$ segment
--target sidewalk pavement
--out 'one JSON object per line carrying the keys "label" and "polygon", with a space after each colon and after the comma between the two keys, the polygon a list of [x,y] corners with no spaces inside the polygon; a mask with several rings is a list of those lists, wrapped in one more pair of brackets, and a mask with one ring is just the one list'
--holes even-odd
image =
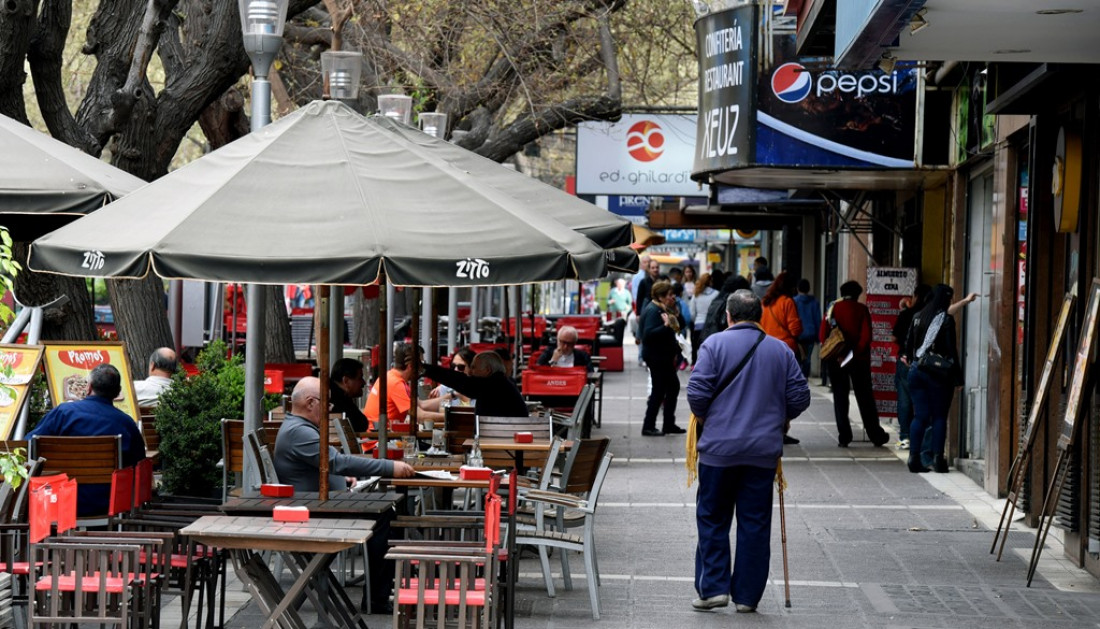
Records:
{"label": "sidewalk pavement", "polygon": [[[814,385],[810,409],[793,423],[791,432],[802,444],[785,447],[784,469],[789,485],[785,498],[790,576],[790,608],[785,607],[778,512],[773,522],[771,580],[756,614],[735,614],[731,608],[705,613],[692,610],[695,542],[694,489],[686,486],[683,436],[642,437],[640,433],[646,395],[646,372],[636,364],[634,346],[627,346],[626,372],[605,375],[602,427],[593,434],[611,436],[615,458],[598,507],[596,534],[602,584],[600,628],[728,627],[732,626],[832,628],[1055,628],[1100,625],[1100,581],[1064,560],[1054,527],[1032,588],[1025,587],[1027,562],[1034,540],[1033,530],[1015,522],[1001,563],[988,552],[1004,501],[992,498],[962,473],[911,475],[903,464],[905,453],[857,441],[846,449],[837,448],[830,390]],[[571,561],[575,589],[566,592],[556,571],[557,598],[547,598],[537,561],[526,554],[521,562],[517,598],[518,629],[594,627],[581,561]],[[261,618],[252,603],[232,611],[248,598],[239,584],[230,584],[230,627],[258,627]],[[388,616],[367,616],[372,628],[392,623]],[[687,425],[687,406],[682,393],[678,413],[681,425]],[[859,439],[859,418],[851,417]],[[551,567],[560,572],[560,563],[552,557]],[[685,387],[690,371],[679,376]],[[310,618],[308,601],[302,611]]]}

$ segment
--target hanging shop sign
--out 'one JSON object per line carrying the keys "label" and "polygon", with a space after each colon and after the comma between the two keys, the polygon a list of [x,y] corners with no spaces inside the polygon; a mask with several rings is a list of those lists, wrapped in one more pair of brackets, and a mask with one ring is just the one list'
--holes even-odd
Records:
{"label": "hanging shop sign", "polygon": [[872,326],[871,361],[872,386],[879,417],[890,418],[897,416],[897,395],[894,381],[898,349],[892,333],[901,309],[902,300],[911,299],[917,284],[917,270],[912,268],[873,267],[867,270],[866,304],[870,311]]}
{"label": "hanging shop sign", "polygon": [[596,121],[585,122],[577,124],[576,177],[576,194],[651,196],[697,196],[701,193],[698,184],[691,180],[692,156],[695,143],[696,116],[667,114],[624,114],[618,122]]}
{"label": "hanging shop sign", "polygon": [[[918,97],[924,79],[915,64],[898,64],[890,74],[878,69],[854,72],[840,71],[826,59],[796,55],[796,36],[788,33],[773,35],[771,58],[758,64],[750,53],[752,22],[735,19],[745,33],[740,40],[730,35],[716,36],[716,32],[730,32],[735,21],[728,11],[696,21],[700,67],[700,111],[693,178],[706,181],[708,175],[742,168],[873,169],[914,168],[917,164],[916,140]],[[708,75],[707,71],[737,63],[732,57],[734,52],[744,53],[746,64],[744,71],[724,70]],[[760,72],[749,70],[758,65]]]}
{"label": "hanging shop sign", "polygon": [[746,166],[754,163],[756,88],[757,65],[755,56],[758,8],[756,4],[748,4],[720,12],[706,15],[695,22],[699,63],[699,110],[692,172],[696,174]]}

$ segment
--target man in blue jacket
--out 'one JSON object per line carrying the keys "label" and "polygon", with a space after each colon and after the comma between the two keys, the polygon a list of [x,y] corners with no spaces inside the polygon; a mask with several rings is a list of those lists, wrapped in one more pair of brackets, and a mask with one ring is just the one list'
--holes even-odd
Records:
{"label": "man in blue jacket", "polygon": [[[761,300],[747,289],[734,292],[727,300],[727,316],[730,328],[707,338],[700,348],[698,361],[687,386],[687,401],[703,428],[697,442],[699,487],[697,497],[698,545],[696,555],[695,586],[699,597],[692,602],[696,610],[704,611],[727,606],[732,596],[737,612],[754,612],[767,584],[770,556],[770,536],[772,513],[772,485],[789,422],[809,407],[810,391],[796,358],[783,341],[766,336],[758,324],[762,314]],[[729,533],[735,512],[737,520],[736,551],[732,573]]]}
{"label": "man in blue jacket", "polygon": [[[61,403],[43,417],[34,430],[26,435],[29,441],[35,436],[94,436],[119,435],[124,467],[131,467],[146,457],[145,446],[138,424],[133,418],[116,408],[112,402],[121,392],[121,376],[119,370],[112,364],[101,364],[92,369],[88,376],[86,397],[81,400]],[[79,484],[77,491],[77,515],[83,517],[107,515],[110,498],[110,483],[105,483]]]}

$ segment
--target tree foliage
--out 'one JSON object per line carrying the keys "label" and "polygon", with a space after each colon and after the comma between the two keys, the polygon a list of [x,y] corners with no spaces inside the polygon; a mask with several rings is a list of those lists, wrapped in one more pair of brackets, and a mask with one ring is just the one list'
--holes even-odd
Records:
{"label": "tree foliage", "polygon": [[[199,373],[190,377],[182,371],[174,375],[172,385],[161,395],[155,413],[160,442],[163,481],[167,492],[178,495],[209,496],[221,483],[221,473],[216,464],[221,457],[221,418],[238,419],[244,415],[244,370],[241,354],[228,358],[224,342],[216,341],[200,352],[196,362]],[[264,413],[277,405],[277,396],[265,396]]]}
{"label": "tree foliage", "polygon": [[[412,95],[419,110],[448,112],[452,128],[466,132],[459,144],[501,162],[541,136],[588,119],[616,119],[624,108],[624,92],[634,106],[694,103],[694,65],[690,7],[685,0],[480,0],[474,3],[434,0],[291,0],[286,39],[273,81],[279,114],[321,96],[318,56],[334,46],[363,50],[366,60],[360,110],[373,112],[376,95],[397,91]],[[231,0],[8,0],[0,14],[0,113],[26,122],[38,116],[53,136],[94,155],[109,154],[111,163],[150,182],[166,173],[181,146],[211,150],[248,133],[243,88],[250,63],[242,47],[237,3]],[[111,290],[119,331],[136,365],[156,347],[171,343],[167,320],[151,279],[148,287]],[[280,352],[289,345],[289,328],[271,325],[282,339]],[[281,299],[272,299],[273,317],[286,319]],[[28,69],[33,89],[27,90]]]}

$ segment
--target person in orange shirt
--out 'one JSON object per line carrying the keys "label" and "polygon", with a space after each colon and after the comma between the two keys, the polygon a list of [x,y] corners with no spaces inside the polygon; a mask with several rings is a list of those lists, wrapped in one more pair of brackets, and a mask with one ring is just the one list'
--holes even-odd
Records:
{"label": "person in orange shirt", "polygon": [[[395,346],[393,354],[393,367],[387,373],[387,427],[395,421],[404,421],[411,407],[412,383],[416,380],[413,357],[414,346],[407,343],[400,343]],[[379,414],[379,378],[373,384],[363,410],[369,421],[371,430],[375,430]],[[443,422],[443,413],[438,410],[439,398],[418,402],[418,419],[421,421],[428,420]]]}
{"label": "person in orange shirt", "polygon": [[[797,310],[797,306],[792,297],[796,287],[787,271],[783,271],[775,278],[766,291],[761,303],[763,311],[760,323],[766,334],[782,341],[789,347],[800,362],[802,358],[801,347],[796,340],[802,331],[802,324]],[[797,444],[801,441],[784,433],[784,444],[790,445]]]}

